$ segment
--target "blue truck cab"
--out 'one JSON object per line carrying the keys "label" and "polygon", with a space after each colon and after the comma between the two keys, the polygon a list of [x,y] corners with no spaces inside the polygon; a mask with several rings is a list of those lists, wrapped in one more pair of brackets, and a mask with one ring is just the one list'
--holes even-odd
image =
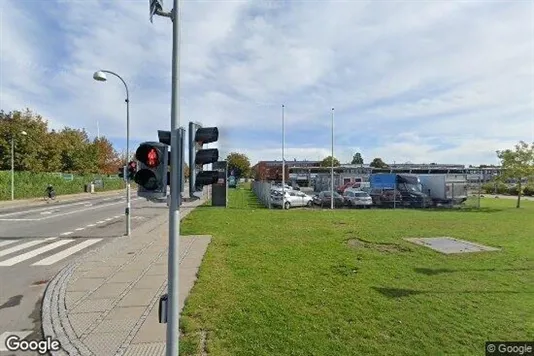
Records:
{"label": "blue truck cab", "polygon": [[[432,205],[432,200],[428,195],[422,192],[422,186],[418,176],[410,174],[384,173],[379,173],[375,174],[371,174],[370,179],[371,195],[376,205],[389,206],[395,204],[399,206],[419,208],[425,208]],[[396,201],[393,203],[393,198]],[[393,192],[393,194],[388,194]]]}

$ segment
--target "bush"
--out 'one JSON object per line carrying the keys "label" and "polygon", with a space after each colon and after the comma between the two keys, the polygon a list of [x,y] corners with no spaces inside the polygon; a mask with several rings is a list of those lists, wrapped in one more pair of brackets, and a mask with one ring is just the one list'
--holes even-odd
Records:
{"label": "bush", "polygon": [[490,183],[482,184],[481,189],[484,194],[509,194],[509,189],[507,185],[503,183],[498,183],[496,184],[492,182]]}
{"label": "bush", "polygon": [[[96,191],[105,191],[121,189],[125,187],[123,180],[115,176],[100,176],[95,174],[87,175],[74,175],[73,180],[65,180],[60,173],[44,173],[22,172],[15,172],[15,199],[23,199],[43,197],[48,183],[54,186],[57,195],[65,195],[70,194],[83,193],[85,185],[96,179],[103,179],[103,188],[95,188]],[[6,200],[11,199],[11,172],[7,171],[0,171],[0,200]]]}
{"label": "bush", "polygon": [[519,195],[518,194],[518,187],[515,185],[511,187],[508,190],[508,194],[515,196]]}
{"label": "bush", "polygon": [[527,185],[523,190],[523,194],[526,196],[534,196],[534,185],[530,184],[532,185]]}

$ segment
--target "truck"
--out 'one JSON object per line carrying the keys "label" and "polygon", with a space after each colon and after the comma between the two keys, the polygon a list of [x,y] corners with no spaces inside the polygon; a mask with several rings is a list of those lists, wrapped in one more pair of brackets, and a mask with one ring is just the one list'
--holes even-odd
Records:
{"label": "truck", "polygon": [[434,206],[452,206],[459,205],[466,201],[468,197],[468,185],[467,176],[463,174],[419,174],[423,192],[430,196]]}
{"label": "truck", "polygon": [[420,180],[417,175],[409,174],[387,173],[378,173],[376,174],[371,174],[369,179],[370,185],[370,194],[373,199],[373,203],[378,206],[389,207],[402,207],[425,208],[431,206],[433,202],[429,196],[423,192]]}

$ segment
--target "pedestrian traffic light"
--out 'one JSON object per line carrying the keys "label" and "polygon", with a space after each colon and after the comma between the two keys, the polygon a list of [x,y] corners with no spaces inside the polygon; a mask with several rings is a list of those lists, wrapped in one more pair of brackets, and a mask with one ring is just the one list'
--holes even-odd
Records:
{"label": "pedestrian traffic light", "polygon": [[189,124],[189,156],[190,176],[189,180],[190,184],[190,195],[192,198],[195,192],[201,192],[204,186],[213,184],[217,182],[219,177],[218,171],[204,171],[202,166],[211,163],[217,162],[219,158],[219,153],[218,149],[202,149],[204,144],[215,142],[218,140],[219,134],[217,127],[202,127],[198,124],[191,122]]}
{"label": "pedestrian traffic light", "polygon": [[138,185],[138,196],[150,199],[164,199],[167,195],[167,182],[168,160],[168,146],[158,142],[145,142],[140,145],[136,151],[136,158],[138,162],[137,172],[135,174],[134,180]]}
{"label": "pedestrian traffic light", "polygon": [[135,161],[130,161],[128,164],[127,168],[127,172],[128,180],[133,180],[135,179],[135,175],[137,171],[137,162]]}

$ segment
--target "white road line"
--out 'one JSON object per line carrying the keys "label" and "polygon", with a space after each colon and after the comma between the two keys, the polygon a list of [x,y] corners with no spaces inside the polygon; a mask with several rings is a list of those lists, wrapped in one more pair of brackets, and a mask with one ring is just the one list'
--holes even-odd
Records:
{"label": "white road line", "polygon": [[99,239],[92,239],[84,241],[76,245],[55,254],[39,261],[31,265],[33,266],[50,265],[59,261],[75,253],[96,243],[102,240],[101,238]]}
{"label": "white road line", "polygon": [[73,234],[73,232],[64,232],[66,233],[62,233],[59,235],[63,236],[67,236]]}
{"label": "white road line", "polygon": [[65,204],[54,207],[52,207],[48,206],[43,208],[33,209],[18,211],[10,213],[0,214],[0,217],[3,217],[16,215],[33,213],[47,211],[58,209],[65,207],[67,207],[85,204],[87,202],[79,202],[77,203]]}
{"label": "white road line", "polygon": [[52,211],[45,211],[40,213],[42,215],[47,215],[52,213]]}
{"label": "white road line", "polygon": [[30,247],[47,242],[58,238],[56,237],[51,237],[39,240],[35,240],[19,245],[0,251],[0,257],[3,256],[7,255],[11,253],[19,251],[24,249]]}
{"label": "white road line", "polygon": [[14,243],[18,241],[21,241],[19,240],[0,240],[0,247],[3,246],[4,246]]}
{"label": "white road line", "polygon": [[0,218],[0,221],[37,221],[42,219],[30,218]]}
{"label": "white road line", "polygon": [[113,218],[120,218],[121,216],[122,215],[117,215]]}
{"label": "white road line", "polygon": [[106,221],[103,220],[96,222],[96,224],[101,224],[105,222]]}
{"label": "white road line", "polygon": [[0,266],[12,266],[18,263],[22,262],[38,255],[74,241],[73,239],[65,240],[60,240],[56,242],[42,247],[35,250],[33,250],[21,255],[15,256],[10,259],[0,262]]}
{"label": "white road line", "polygon": [[106,218],[105,221],[109,221],[114,219],[113,218]]}
{"label": "white road line", "polygon": [[99,209],[115,205],[121,204],[121,202],[113,202],[115,203],[104,204],[83,209],[76,210],[62,213],[52,215],[36,219],[32,219],[35,220],[40,221],[48,219],[60,217],[64,216],[83,212],[91,210]]}
{"label": "white road line", "polygon": [[83,228],[78,228],[74,230],[76,231],[81,231],[85,229],[86,228],[81,227]]}
{"label": "white road line", "polygon": [[0,335],[0,352],[3,351],[9,351],[6,346],[6,344],[5,346],[6,340],[9,336],[14,335],[18,336],[20,340],[24,339],[31,334],[32,334],[32,331],[6,331]]}
{"label": "white road line", "polygon": [[91,228],[89,227],[93,227],[96,225],[94,224],[90,224],[85,227]]}

